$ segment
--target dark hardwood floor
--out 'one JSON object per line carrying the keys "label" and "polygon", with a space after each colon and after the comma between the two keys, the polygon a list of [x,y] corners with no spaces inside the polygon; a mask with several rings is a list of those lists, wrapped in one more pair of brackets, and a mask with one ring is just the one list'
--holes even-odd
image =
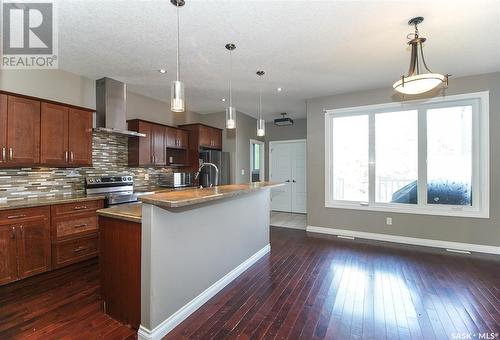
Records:
{"label": "dark hardwood floor", "polygon": [[[288,229],[272,228],[271,235],[272,252],[239,277],[170,333],[165,339],[378,339],[455,339],[464,334],[478,340],[481,334],[489,334],[484,339],[500,339],[496,333],[500,332],[500,262],[497,257],[478,257],[450,254],[443,251],[409,246],[346,240]],[[0,339],[22,338],[59,339],[135,339],[135,332],[102,313],[102,302],[99,297],[98,266],[94,260],[0,287]]]}
{"label": "dark hardwood floor", "polygon": [[102,301],[99,292],[98,261],[94,259],[86,262],[43,274],[4,286],[0,287],[0,339],[94,339],[98,338],[109,339],[136,339],[136,332],[103,313]]}
{"label": "dark hardwood floor", "polygon": [[500,325],[500,262],[497,257],[476,257],[450,254],[440,250],[363,241],[342,240],[332,236],[325,236],[289,229],[273,228],[271,234],[272,253],[262,259],[172,331],[165,339],[402,339],[453,339],[464,334],[470,334],[471,338],[499,339]]}

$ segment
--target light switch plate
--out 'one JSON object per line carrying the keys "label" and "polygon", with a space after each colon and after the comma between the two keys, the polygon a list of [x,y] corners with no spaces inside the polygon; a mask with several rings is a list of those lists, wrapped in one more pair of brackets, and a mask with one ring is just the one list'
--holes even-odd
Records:
{"label": "light switch plate", "polygon": [[392,225],[392,217],[387,217],[386,220],[386,225]]}
{"label": "light switch plate", "polygon": [[241,175],[245,175],[245,169],[241,169]]}

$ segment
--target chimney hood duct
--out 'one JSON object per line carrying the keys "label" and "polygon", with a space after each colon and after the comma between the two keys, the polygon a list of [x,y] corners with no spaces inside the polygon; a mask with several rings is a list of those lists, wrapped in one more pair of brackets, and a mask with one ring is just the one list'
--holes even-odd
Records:
{"label": "chimney hood duct", "polygon": [[129,136],[134,136],[145,137],[145,134],[127,130],[126,113],[126,85],[119,81],[107,77],[96,80],[96,126],[95,131],[104,132]]}

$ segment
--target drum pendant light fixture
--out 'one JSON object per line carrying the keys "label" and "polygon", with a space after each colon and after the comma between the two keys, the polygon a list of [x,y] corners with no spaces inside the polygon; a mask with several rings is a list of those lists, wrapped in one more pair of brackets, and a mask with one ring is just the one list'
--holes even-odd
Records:
{"label": "drum pendant light fixture", "polygon": [[408,75],[404,76],[393,84],[393,88],[400,93],[411,95],[425,93],[441,85],[448,86],[448,75],[444,75],[432,72],[427,65],[424,57],[422,45],[427,39],[419,36],[418,25],[423,22],[424,18],[422,17],[416,17],[409,20],[408,24],[415,27],[415,32],[412,34],[413,38],[408,43],[411,47],[411,57]]}
{"label": "drum pendant light fixture", "polygon": [[184,84],[180,80],[180,39],[179,8],[185,5],[185,0],[171,0],[171,3],[176,6],[177,16],[177,52],[176,56],[177,68],[177,75],[176,80],[171,82],[171,111],[176,112],[185,112],[185,103]]}
{"label": "drum pendant light fixture", "polygon": [[[265,134],[265,121],[262,117],[262,84],[260,80],[259,93],[259,118],[257,121],[257,136],[261,137],[266,135]],[[260,77],[258,78],[262,79],[262,77],[265,73],[266,72],[260,70],[255,73]]]}
{"label": "drum pendant light fixture", "polygon": [[236,110],[232,103],[232,51],[236,48],[235,44],[229,43],[225,45],[225,47],[229,52],[230,56],[230,66],[229,89],[229,105],[226,109],[226,128],[229,129],[235,129],[236,127]]}

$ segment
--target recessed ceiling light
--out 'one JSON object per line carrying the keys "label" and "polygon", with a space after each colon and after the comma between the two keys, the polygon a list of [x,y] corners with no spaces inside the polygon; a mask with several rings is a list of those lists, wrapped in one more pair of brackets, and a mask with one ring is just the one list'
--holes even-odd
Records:
{"label": "recessed ceiling light", "polygon": [[164,74],[168,72],[164,69],[159,69],[158,72],[162,74]]}
{"label": "recessed ceiling light", "polygon": [[283,88],[279,87],[276,89],[278,92],[282,92],[283,90]]}
{"label": "recessed ceiling light", "polygon": [[226,100],[226,98],[221,98],[220,100],[223,102],[227,101]]}

